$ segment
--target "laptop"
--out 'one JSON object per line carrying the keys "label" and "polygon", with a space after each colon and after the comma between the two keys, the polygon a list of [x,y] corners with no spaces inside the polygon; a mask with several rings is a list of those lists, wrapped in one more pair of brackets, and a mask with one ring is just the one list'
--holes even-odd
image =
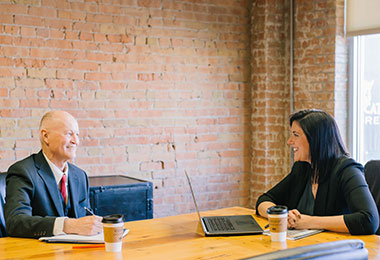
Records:
{"label": "laptop", "polygon": [[213,216],[201,217],[199,211],[195,197],[192,187],[190,179],[186,171],[185,173],[191,192],[196,209],[202,228],[206,236],[224,236],[241,235],[245,235],[262,234],[263,232],[262,228],[258,224],[254,218],[250,215],[223,216]]}

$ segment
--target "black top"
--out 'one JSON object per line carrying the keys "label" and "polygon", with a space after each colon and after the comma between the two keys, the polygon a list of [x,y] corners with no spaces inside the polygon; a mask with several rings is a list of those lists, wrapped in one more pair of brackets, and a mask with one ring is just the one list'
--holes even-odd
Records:
{"label": "black top", "polygon": [[[374,199],[376,205],[379,205],[378,210],[379,214],[380,212],[380,160],[371,160],[366,163],[364,169],[365,174],[365,178],[369,186],[370,191]],[[375,234],[380,235],[380,228],[379,228]]]}
{"label": "black top", "polygon": [[[349,158],[344,156],[336,160],[329,175],[323,181],[319,181],[317,194],[315,200],[313,216],[327,216],[344,215],[344,221],[350,233],[354,235],[375,233],[379,225],[379,217],[376,206],[363,175],[363,166]],[[296,162],[293,166],[291,172],[280,182],[270,190],[259,197],[256,206],[256,210],[261,202],[268,201],[273,202],[274,204],[287,206],[289,210],[296,209],[305,190],[306,184],[310,183],[311,175],[311,167],[309,163],[305,162]],[[256,211],[257,215],[260,212]]]}
{"label": "black top", "polygon": [[306,183],[304,191],[301,197],[297,206],[298,211],[302,214],[310,215],[313,216],[314,212],[314,206],[315,202],[314,197],[312,191],[312,186],[311,181]]}

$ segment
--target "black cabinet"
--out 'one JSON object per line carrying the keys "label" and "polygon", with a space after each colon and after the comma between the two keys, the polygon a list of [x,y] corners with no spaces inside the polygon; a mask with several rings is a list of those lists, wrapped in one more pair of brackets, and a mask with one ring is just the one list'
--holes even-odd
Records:
{"label": "black cabinet", "polygon": [[102,216],[119,213],[124,215],[124,221],[128,221],[145,219],[149,219],[153,218],[153,198],[152,183],[150,182],[120,175],[114,176],[103,176],[89,177],[90,189],[90,201],[91,207],[96,215]]}

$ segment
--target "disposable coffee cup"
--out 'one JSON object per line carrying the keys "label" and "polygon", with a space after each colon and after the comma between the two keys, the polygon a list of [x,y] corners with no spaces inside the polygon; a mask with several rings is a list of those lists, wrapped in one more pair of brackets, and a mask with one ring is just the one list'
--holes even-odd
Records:
{"label": "disposable coffee cup", "polygon": [[288,210],[286,206],[277,205],[275,206],[269,207],[267,211],[269,223],[271,238],[272,241],[279,242],[286,241],[287,229],[287,222]]}
{"label": "disposable coffee cup", "polygon": [[104,235],[105,247],[107,252],[120,252],[122,248],[123,229],[124,225],[123,219],[123,215],[119,214],[116,214],[112,215],[104,216],[102,221],[103,225],[103,231]]}

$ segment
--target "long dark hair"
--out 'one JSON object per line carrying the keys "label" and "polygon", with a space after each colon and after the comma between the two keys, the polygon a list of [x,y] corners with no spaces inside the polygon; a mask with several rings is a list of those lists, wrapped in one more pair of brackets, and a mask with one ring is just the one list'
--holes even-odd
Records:
{"label": "long dark hair", "polygon": [[310,109],[308,110],[302,110],[295,113],[290,116],[289,119],[290,127],[295,120],[300,126],[305,134],[309,143],[310,158],[314,176],[320,180],[318,181],[323,181],[324,177],[328,175],[328,170],[331,170],[335,160],[343,155],[349,155],[342,140],[337,124],[333,117],[329,114],[321,110]]}

